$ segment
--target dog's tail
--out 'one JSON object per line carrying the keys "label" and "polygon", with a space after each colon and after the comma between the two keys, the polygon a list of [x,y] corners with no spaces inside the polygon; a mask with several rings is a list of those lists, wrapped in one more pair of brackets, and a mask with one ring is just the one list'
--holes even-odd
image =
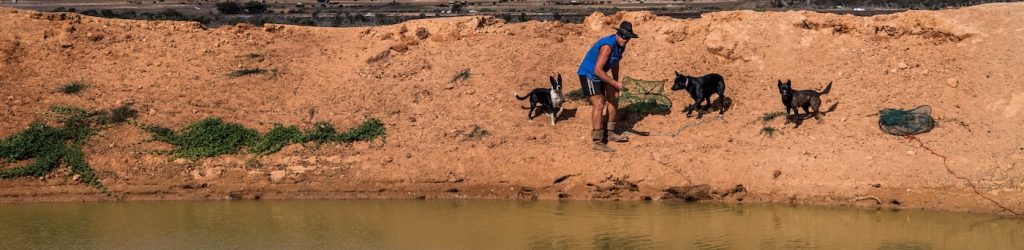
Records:
{"label": "dog's tail", "polygon": [[824,95],[829,93],[832,85],[832,82],[828,82],[830,83],[820,92],[819,93],[820,95]]}
{"label": "dog's tail", "polygon": [[518,96],[518,93],[516,92],[514,92],[514,96],[519,100],[526,100],[529,96],[530,95],[524,96]]}

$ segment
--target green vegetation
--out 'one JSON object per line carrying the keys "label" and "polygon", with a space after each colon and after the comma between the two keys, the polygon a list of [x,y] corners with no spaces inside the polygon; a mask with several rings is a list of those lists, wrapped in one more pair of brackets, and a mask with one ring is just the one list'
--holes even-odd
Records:
{"label": "green vegetation", "polygon": [[60,92],[66,94],[75,94],[85,89],[87,86],[85,83],[76,81],[74,82],[68,83],[61,86],[58,90]]}
{"label": "green vegetation", "polygon": [[291,126],[285,127],[277,123],[272,129],[264,135],[250,144],[249,151],[256,154],[262,155],[276,152],[285,146],[290,144],[302,142],[303,138],[302,132],[295,126]]}
{"label": "green vegetation", "polygon": [[230,1],[220,2],[216,4],[216,7],[219,12],[223,14],[261,14],[266,13],[268,9],[267,5],[258,1],[249,1],[243,4],[238,2]]}
{"label": "green vegetation", "polygon": [[459,81],[464,81],[469,79],[471,75],[470,69],[466,68],[454,75],[452,79],[448,83],[453,83]]}
{"label": "green vegetation", "polygon": [[773,137],[776,132],[778,132],[778,130],[772,127],[768,126],[764,126],[760,131],[760,134],[763,135],[770,137]]}
{"label": "green vegetation", "polygon": [[260,74],[268,72],[269,71],[261,68],[252,68],[250,69],[243,69],[237,70],[227,75],[231,77],[233,78],[254,74]]}
{"label": "green vegetation", "polygon": [[160,127],[144,127],[144,129],[154,134],[154,140],[161,141],[172,145],[176,148],[171,152],[176,156],[193,159],[209,157],[237,152],[241,146],[246,145],[258,138],[258,134],[255,130],[247,128],[239,124],[231,123],[226,123],[218,118],[208,118],[199,121],[188,126],[178,134],[168,129]]}
{"label": "green vegetation", "polygon": [[787,114],[783,112],[766,112],[768,113],[764,113],[760,118],[761,121],[763,122],[767,122],[771,121],[780,116],[783,116]]}
{"label": "green vegetation", "polygon": [[190,125],[179,132],[166,128],[157,126],[143,126],[143,129],[151,133],[154,140],[170,144],[175,147],[170,153],[178,157],[193,159],[198,159],[239,152],[245,145],[249,154],[265,155],[273,153],[290,144],[312,142],[319,144],[331,142],[338,142],[349,143],[357,141],[366,141],[385,136],[385,128],[382,122],[377,119],[370,119],[364,122],[359,126],[340,134],[329,122],[317,122],[313,127],[302,132],[295,126],[285,126],[278,124],[264,135],[260,136],[254,129],[250,129],[238,124],[225,122],[219,118],[206,118]]}
{"label": "green vegetation", "polygon": [[42,176],[59,167],[61,162],[68,166],[72,174],[79,175],[82,181],[99,189],[106,194],[111,195],[98,179],[86,160],[81,147],[85,140],[103,126],[124,122],[135,117],[136,112],[129,107],[122,106],[109,111],[91,111],[69,106],[56,106],[51,108],[52,112],[57,115],[57,121],[61,123],[62,127],[53,127],[41,122],[34,123],[25,130],[0,140],[0,160],[5,164],[17,161],[34,159],[34,161],[24,166],[0,170],[0,178],[6,179],[30,176]]}

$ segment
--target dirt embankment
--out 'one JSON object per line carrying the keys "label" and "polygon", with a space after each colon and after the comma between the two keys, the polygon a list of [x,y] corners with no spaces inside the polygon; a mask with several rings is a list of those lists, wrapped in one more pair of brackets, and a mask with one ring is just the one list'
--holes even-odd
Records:
{"label": "dirt embankment", "polygon": [[[177,128],[211,115],[266,131],[275,123],[307,125],[324,119],[346,129],[371,116],[384,120],[388,133],[386,141],[315,147],[292,145],[270,156],[232,155],[195,161],[177,160],[151,152],[168,148],[137,127],[124,125],[103,130],[83,147],[91,165],[115,197],[104,196],[95,189],[67,178],[63,169],[41,178],[0,179],[0,202],[102,200],[369,198],[626,199],[660,198],[667,187],[706,184],[726,201],[829,204],[917,208],[1008,214],[985,197],[1018,212],[1024,211],[1024,61],[1024,25],[1012,18],[1024,15],[1024,4],[994,4],[953,10],[908,12],[869,18],[804,12],[721,12],[690,20],[677,20],[639,12],[592,16],[579,25],[550,22],[505,23],[490,17],[431,19],[373,28],[317,28],[271,25],[206,29],[194,23],[129,21],[4,9],[0,13],[0,135],[8,136],[43,118],[51,105],[71,105],[98,110],[129,102],[143,113],[137,122]],[[542,118],[532,123],[511,94],[547,85],[547,75],[562,73],[568,91],[579,87],[573,74],[586,48],[622,20],[632,21],[641,37],[628,45],[622,74],[641,79],[668,79],[674,70],[695,76],[715,72],[725,77],[732,106],[721,121],[706,116],[699,126],[679,111],[691,101],[682,93],[669,93],[675,105],[671,114],[631,118],[637,131],[672,132],[687,126],[678,136],[634,137],[632,142],[611,145],[620,151],[610,155],[589,149],[587,105],[574,101],[557,127]],[[821,89],[828,81],[835,83],[823,106],[832,108],[820,124],[810,120],[797,130],[777,119],[766,124],[779,129],[773,137],[761,136],[761,114],[783,110],[775,85],[777,79],[792,79],[797,89]],[[949,170],[975,184],[977,192],[945,168],[942,160],[910,140],[883,134],[876,125],[879,108],[906,107],[931,104],[940,126],[917,138],[948,159]],[[54,91],[64,83],[83,80],[90,86],[77,96]],[[255,67],[273,69],[271,73],[230,78],[229,71]],[[464,68],[472,72],[466,81],[449,81]]]}

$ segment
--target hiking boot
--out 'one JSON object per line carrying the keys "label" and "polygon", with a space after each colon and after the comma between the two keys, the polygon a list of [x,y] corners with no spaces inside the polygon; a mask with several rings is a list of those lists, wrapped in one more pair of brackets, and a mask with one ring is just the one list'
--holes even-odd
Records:
{"label": "hiking boot", "polygon": [[611,122],[607,123],[607,130],[608,136],[607,134],[608,141],[621,142],[628,142],[629,140],[628,136],[625,135],[622,130],[618,129],[616,122]]}
{"label": "hiking boot", "polygon": [[605,140],[605,135],[604,130],[593,130],[592,133],[593,149],[597,151],[610,153],[615,151],[614,149],[610,148]]}
{"label": "hiking boot", "polygon": [[606,143],[602,142],[595,142],[592,148],[597,151],[611,153],[615,152],[615,150],[607,145]]}

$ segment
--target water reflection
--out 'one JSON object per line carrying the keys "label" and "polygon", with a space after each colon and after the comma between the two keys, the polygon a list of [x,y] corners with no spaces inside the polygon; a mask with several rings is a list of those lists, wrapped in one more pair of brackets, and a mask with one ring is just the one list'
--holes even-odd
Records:
{"label": "water reflection", "polygon": [[256,202],[141,202],[95,203],[0,204],[0,239],[5,249],[74,248],[130,249],[492,249],[498,248],[525,249],[783,249],[1020,249],[1024,244],[1024,220],[954,213],[756,205],[693,204],[646,202],[545,202],[501,201],[260,201]]}

